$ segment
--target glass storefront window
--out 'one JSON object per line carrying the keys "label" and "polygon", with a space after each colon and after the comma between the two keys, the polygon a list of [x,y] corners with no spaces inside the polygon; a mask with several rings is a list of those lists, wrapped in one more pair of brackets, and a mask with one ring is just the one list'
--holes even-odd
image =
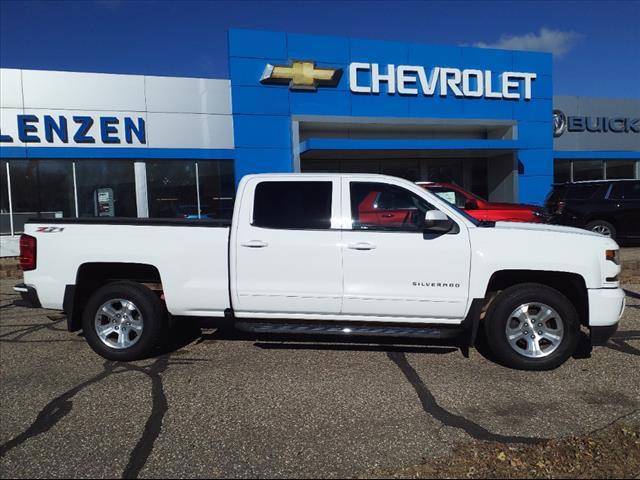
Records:
{"label": "glass storefront window", "polygon": [[[633,160],[555,160],[554,165],[554,183],[587,180],[616,179],[636,179],[636,166],[638,162]],[[573,167],[573,176],[572,173],[572,165]]]}
{"label": "glass storefront window", "polygon": [[600,160],[578,160],[573,162],[573,181],[600,180],[604,178],[603,162]]}
{"label": "glass storefront window", "polygon": [[571,182],[571,166],[572,162],[569,160],[556,160],[554,163],[554,182],[558,183]]}
{"label": "glass storefront window", "polygon": [[8,185],[7,166],[7,161],[1,161],[0,164],[0,235],[7,235],[11,234],[10,210],[9,205]]}
{"label": "glass storefront window", "polygon": [[233,211],[234,185],[233,163],[230,161],[197,161],[200,198],[200,218],[230,219]]}
{"label": "glass storefront window", "polygon": [[607,179],[635,179],[635,170],[636,162],[633,160],[605,160],[606,176]]}
{"label": "glass storefront window", "polygon": [[150,218],[186,218],[191,219],[198,218],[198,205],[195,166],[195,162],[187,160],[161,160],[146,162],[147,176],[147,187],[149,214]]}
{"label": "glass storefront window", "polygon": [[99,217],[103,216],[132,217],[137,217],[135,183],[134,162],[129,160],[107,160],[80,160],[76,162],[76,181],[78,201],[78,213],[80,217]]}
{"label": "glass storefront window", "polygon": [[420,180],[420,166],[418,160],[408,159],[394,159],[387,162],[381,162],[380,169],[381,174],[399,177],[415,182]]}
{"label": "glass storefront window", "polygon": [[24,228],[24,223],[30,218],[58,218],[75,217],[75,203],[73,181],[73,169],[72,162],[67,160],[9,160],[11,183],[14,226],[14,233],[21,233]]}

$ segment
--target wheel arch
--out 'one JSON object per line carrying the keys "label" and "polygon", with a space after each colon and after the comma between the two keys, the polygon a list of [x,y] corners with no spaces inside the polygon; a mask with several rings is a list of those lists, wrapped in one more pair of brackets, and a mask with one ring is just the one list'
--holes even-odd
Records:
{"label": "wheel arch", "polygon": [[160,273],[157,267],[151,264],[120,262],[91,262],[80,265],[77,271],[75,285],[67,285],[64,294],[63,308],[67,315],[67,325],[69,331],[77,331],[81,329],[81,323],[82,313],[87,301],[93,292],[102,286],[115,281],[128,280],[143,284],[154,290],[162,290],[162,281]]}
{"label": "wheel arch", "polygon": [[555,289],[567,297],[573,304],[578,314],[581,324],[588,326],[589,314],[588,293],[585,280],[582,276],[576,273],[555,271],[511,270],[502,270],[493,273],[488,283],[485,295],[485,299],[491,300],[498,292],[514,285],[528,283],[538,283]]}

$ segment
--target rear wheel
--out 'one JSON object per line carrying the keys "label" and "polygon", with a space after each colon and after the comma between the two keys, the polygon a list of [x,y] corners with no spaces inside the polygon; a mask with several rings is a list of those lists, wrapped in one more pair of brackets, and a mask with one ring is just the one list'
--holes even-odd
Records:
{"label": "rear wheel", "polygon": [[491,305],[484,323],[486,338],[490,349],[501,363],[512,368],[527,370],[546,370],[555,368],[563,363],[572,355],[576,348],[579,334],[579,323],[577,313],[572,303],[559,291],[540,284],[528,283],[513,286],[501,292]]}
{"label": "rear wheel", "polygon": [[108,284],[98,289],[89,299],[83,313],[82,321],[85,338],[95,352],[107,359],[121,361],[137,360],[151,355],[159,348],[167,326],[167,315],[163,304],[156,294],[141,284],[129,281],[121,281]]}
{"label": "rear wheel", "polygon": [[586,225],[586,229],[596,232],[614,239],[616,238],[616,230],[614,226],[610,223],[606,221],[602,220],[595,220],[590,222]]}

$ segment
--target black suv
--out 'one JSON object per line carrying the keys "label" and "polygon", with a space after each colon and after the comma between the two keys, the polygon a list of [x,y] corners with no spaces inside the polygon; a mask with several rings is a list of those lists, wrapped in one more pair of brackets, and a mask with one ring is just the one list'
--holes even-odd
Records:
{"label": "black suv", "polygon": [[618,240],[640,240],[640,180],[603,180],[595,181],[555,184],[544,205],[551,216],[551,223],[573,226],[584,228],[606,235]]}

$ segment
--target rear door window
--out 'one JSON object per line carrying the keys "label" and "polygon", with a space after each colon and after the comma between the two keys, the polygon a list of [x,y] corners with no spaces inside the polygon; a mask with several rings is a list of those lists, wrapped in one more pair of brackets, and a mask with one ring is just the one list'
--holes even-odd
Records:
{"label": "rear door window", "polygon": [[640,200],[640,182],[617,182],[613,184],[609,197],[609,198],[619,200]]}
{"label": "rear door window", "polygon": [[587,200],[594,199],[603,198],[604,194],[608,188],[607,182],[602,184],[575,185],[571,185],[568,190],[565,198],[568,200]]}
{"label": "rear door window", "polygon": [[314,230],[331,229],[332,182],[326,181],[274,181],[258,183],[255,192],[253,218],[252,226],[276,229],[310,229]]}

